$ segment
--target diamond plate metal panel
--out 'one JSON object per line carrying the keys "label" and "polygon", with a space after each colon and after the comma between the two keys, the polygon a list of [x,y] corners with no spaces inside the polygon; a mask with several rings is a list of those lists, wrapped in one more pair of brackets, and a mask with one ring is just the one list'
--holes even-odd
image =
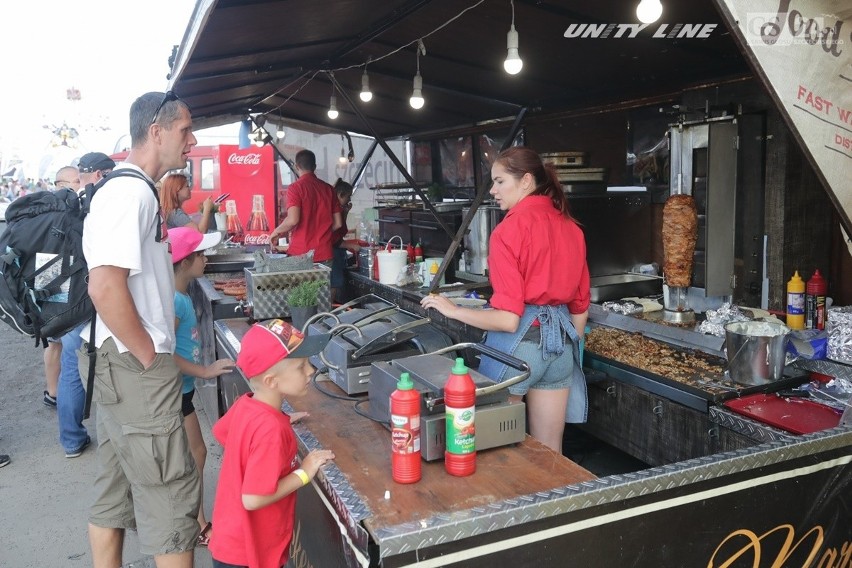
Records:
{"label": "diamond plate metal panel", "polygon": [[289,290],[303,282],[322,281],[326,284],[320,289],[318,297],[318,305],[319,311],[329,311],[331,306],[330,297],[330,277],[331,269],[321,264],[315,264],[313,269],[308,270],[266,273],[256,273],[253,269],[245,268],[247,299],[252,308],[252,317],[257,320],[291,316],[288,301]]}
{"label": "diamond plate metal panel", "polygon": [[372,536],[378,545],[381,559],[387,557],[528,523],[542,519],[555,517],[615,502],[626,502],[633,498],[684,487],[838,448],[848,448],[852,442],[852,428],[837,428],[832,430],[806,436],[775,441],[755,447],[694,459],[623,475],[615,475],[579,484],[562,487],[449,514],[443,514],[375,531]]}
{"label": "diamond plate metal panel", "polygon": [[815,360],[799,359],[792,365],[798,368],[819,373],[826,375],[844,379],[848,381],[852,381],[852,365],[837,362],[830,360]]}
{"label": "diamond plate metal panel", "polygon": [[[343,472],[332,462],[321,468],[314,480],[322,489],[324,495],[329,501],[346,527],[348,534],[352,541],[365,556],[369,556],[368,547],[369,535],[362,525],[363,520],[368,518],[373,514],[351,486]],[[317,449],[323,448],[311,431],[304,425],[298,422],[292,425],[296,434],[302,455]],[[295,411],[285,400],[283,409],[289,414]]]}
{"label": "diamond plate metal panel", "polygon": [[794,440],[795,438],[787,432],[756,421],[743,416],[721,407],[711,407],[709,413],[710,421],[726,428],[744,435],[759,442],[766,442],[788,440]]}

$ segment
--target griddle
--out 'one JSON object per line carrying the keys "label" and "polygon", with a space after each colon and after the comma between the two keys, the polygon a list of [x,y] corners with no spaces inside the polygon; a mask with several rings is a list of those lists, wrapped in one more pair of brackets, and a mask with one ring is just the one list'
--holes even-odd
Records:
{"label": "griddle", "polygon": [[[697,370],[692,376],[678,380],[625,364],[587,350],[584,354],[585,364],[593,369],[599,370],[611,377],[703,412],[709,412],[709,404],[719,404],[725,401],[753,394],[774,392],[801,385],[808,380],[808,376],[797,369],[786,367],[782,379],[761,385],[739,385],[722,375]],[[676,350],[688,353],[681,348]]]}

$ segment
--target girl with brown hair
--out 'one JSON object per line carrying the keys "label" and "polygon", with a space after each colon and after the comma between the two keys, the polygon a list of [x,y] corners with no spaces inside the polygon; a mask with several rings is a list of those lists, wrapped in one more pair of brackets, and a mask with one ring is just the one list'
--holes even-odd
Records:
{"label": "girl with brown hair", "polygon": [[[512,398],[527,401],[529,434],[560,454],[565,422],[585,422],[587,404],[585,379],[579,361],[579,342],[585,328],[590,300],[590,283],[583,232],[570,214],[567,200],[553,168],[544,164],[536,152],[525,147],[512,147],[498,155],[491,170],[493,184],[490,192],[501,209],[509,212],[492,233],[489,243],[488,268],[493,291],[488,310],[461,307],[444,297],[431,294],[420,302],[423,307],[436,309],[445,316],[487,331],[486,344],[527,362],[532,370],[529,378],[508,388]],[[506,366],[484,355],[478,371],[499,382],[505,379]]]}

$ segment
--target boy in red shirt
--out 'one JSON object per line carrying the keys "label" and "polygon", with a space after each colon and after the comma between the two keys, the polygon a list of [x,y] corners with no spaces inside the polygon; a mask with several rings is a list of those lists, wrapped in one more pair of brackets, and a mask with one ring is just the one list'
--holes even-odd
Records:
{"label": "boy in red shirt", "polygon": [[307,358],[319,354],[331,338],[328,334],[304,335],[283,320],[272,320],[263,324],[254,324],[243,338],[236,364],[249,379],[253,392],[242,396],[214,426],[211,432],[225,448],[214,505],[213,523],[216,528],[209,544],[214,568],[280,568],[287,563],[294,524],[296,491],[310,482],[320,468],[335,457],[331,450],[314,450],[307,455],[299,468],[296,437],[290,422],[303,416],[289,416],[280,410],[285,397],[299,397],[306,393],[314,370]]}

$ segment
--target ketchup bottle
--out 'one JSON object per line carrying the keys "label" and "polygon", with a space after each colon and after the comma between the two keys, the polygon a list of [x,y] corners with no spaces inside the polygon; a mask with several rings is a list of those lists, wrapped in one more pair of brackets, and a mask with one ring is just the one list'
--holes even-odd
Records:
{"label": "ketchup bottle", "polygon": [[827,283],[817,268],[811,278],[807,281],[806,286],[805,321],[805,327],[808,329],[824,330],[825,326]]}
{"label": "ketchup bottle", "polygon": [[390,395],[391,432],[392,444],[392,477],[395,482],[403,484],[414,483],[421,479],[420,424],[420,393],[414,389],[409,373],[403,371],[397,384],[397,389]]}
{"label": "ketchup bottle", "polygon": [[475,385],[462,358],[457,358],[444,388],[444,396],[446,411],[445,458],[445,468],[448,473],[455,476],[465,476],[473,474],[476,470],[475,431]]}
{"label": "ketchup bottle", "polygon": [[415,261],[415,250],[413,245],[409,242],[409,243],[406,248],[408,260],[408,263],[414,263]]}
{"label": "ketchup bottle", "polygon": [[420,243],[418,242],[415,247],[414,249],[415,253],[415,262],[423,262],[423,251]]}

